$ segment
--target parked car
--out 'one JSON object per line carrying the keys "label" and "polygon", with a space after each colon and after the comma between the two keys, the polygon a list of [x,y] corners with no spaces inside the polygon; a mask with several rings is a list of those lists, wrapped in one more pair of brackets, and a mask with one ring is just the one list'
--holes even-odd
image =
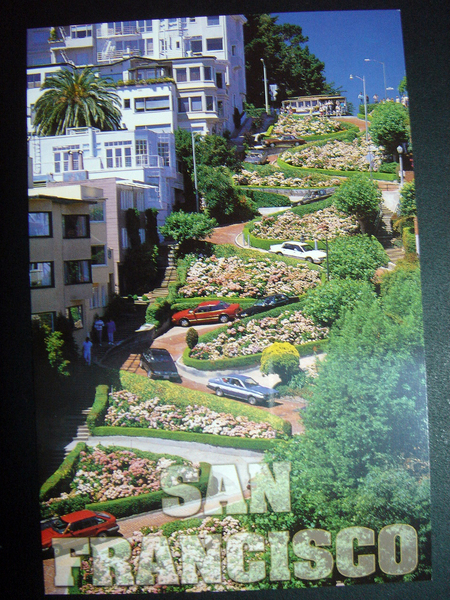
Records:
{"label": "parked car", "polygon": [[290,304],[299,300],[298,296],[294,296],[290,297],[285,294],[275,294],[265,298],[259,299],[254,303],[254,305],[243,310],[239,314],[239,318],[243,318],[267,311],[271,309],[276,307],[285,305]]}
{"label": "parked car", "polygon": [[302,259],[312,263],[321,264],[326,257],[326,253],[320,250],[316,250],[309,244],[304,243],[302,242],[290,241],[270,246],[269,251],[276,254],[286,256]]}
{"label": "parked car", "polygon": [[254,405],[260,402],[264,402],[271,406],[276,398],[278,397],[278,393],[274,390],[260,385],[251,377],[239,375],[230,375],[228,376],[213,378],[208,381],[207,387],[213,390],[217,396],[229,396],[229,397],[247,401],[249,404]]}
{"label": "parked car", "polygon": [[[41,538],[43,551],[49,551],[52,547],[52,540],[55,539],[77,537],[104,537],[119,532],[119,527],[114,516],[106,512],[99,512],[88,510],[81,510],[58,517],[51,518],[41,522]],[[55,549],[55,555],[59,551]]]}
{"label": "parked car", "polygon": [[182,382],[181,378],[178,373],[177,368],[169,352],[165,349],[154,348],[150,347],[148,350],[141,354],[140,363],[140,367],[147,371],[147,376],[150,378],[157,378]]}
{"label": "parked car", "polygon": [[270,147],[281,146],[285,145],[286,146],[298,146],[306,143],[306,141],[293,135],[289,134],[285,134],[278,137],[268,137],[262,140],[263,144]]}
{"label": "parked car", "polygon": [[268,159],[266,153],[264,152],[252,150],[245,156],[244,161],[249,163],[256,164],[266,164],[268,163]]}
{"label": "parked car", "polygon": [[235,318],[240,310],[240,304],[232,304],[222,301],[206,301],[199,304],[196,308],[183,310],[172,315],[172,324],[187,327],[192,324],[200,324],[208,322],[213,322],[217,321],[221,323],[226,323]]}

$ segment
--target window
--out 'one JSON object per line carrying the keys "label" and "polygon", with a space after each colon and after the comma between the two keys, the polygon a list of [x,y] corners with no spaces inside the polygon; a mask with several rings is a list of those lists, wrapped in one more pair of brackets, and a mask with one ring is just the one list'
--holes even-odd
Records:
{"label": "window", "polygon": [[124,103],[123,105],[124,109],[129,109],[131,107],[130,104],[130,99],[124,99]]}
{"label": "window", "polygon": [[122,148],[107,148],[106,150],[107,164],[107,168],[122,168]]}
{"label": "window", "polygon": [[190,45],[190,49],[192,53],[194,53],[201,54],[203,50],[202,49],[202,40],[201,38],[199,39],[195,39],[191,40]]}
{"label": "window", "polygon": [[219,25],[220,16],[208,16],[207,19],[207,25],[210,26],[215,26]]}
{"label": "window", "polygon": [[54,163],[55,173],[65,172],[74,170],[78,170],[79,166],[79,152],[80,148],[79,145],[72,145],[74,146],[57,147],[53,147],[54,155]]}
{"label": "window", "polygon": [[179,98],[178,101],[178,112],[181,113],[185,113],[189,111],[189,98]]}
{"label": "window", "polygon": [[34,262],[29,265],[30,288],[45,288],[54,287],[53,262]]}
{"label": "window", "polygon": [[204,66],[204,78],[206,81],[210,81],[213,79],[212,75],[212,71],[211,67],[207,66]]}
{"label": "window", "polygon": [[65,261],[64,266],[64,279],[65,285],[83,284],[92,282],[91,267],[89,260],[73,260],[71,261]]}
{"label": "window", "polygon": [[28,216],[29,232],[29,237],[52,237],[52,216],[50,212],[30,212]]}
{"label": "window", "polygon": [[106,250],[105,245],[96,245],[91,247],[91,264],[96,266],[101,265],[107,265]]}
{"label": "window", "polygon": [[36,73],[34,74],[27,74],[27,88],[39,88],[41,84],[41,75],[40,73]]}
{"label": "window", "polygon": [[218,51],[223,50],[223,39],[221,38],[210,38],[206,40],[207,47],[207,51]]}
{"label": "window", "polygon": [[55,327],[55,312],[45,312],[43,313],[34,313],[31,315],[32,321],[36,322],[40,325],[44,325],[48,326],[51,331],[54,331]]}
{"label": "window", "polygon": [[144,244],[145,242],[145,228],[139,228],[139,235],[141,244]]}
{"label": "window", "polygon": [[66,316],[74,329],[83,329],[83,308],[81,304],[76,306],[66,307]]}
{"label": "window", "polygon": [[146,40],[146,53],[149,54],[153,54],[154,50],[154,45],[153,38],[150,38]]}
{"label": "window", "polygon": [[231,52],[232,56],[236,56],[236,45],[232,45],[231,48]]}
{"label": "window", "polygon": [[181,68],[183,69],[175,69],[176,75],[176,81],[179,82],[186,82],[187,80],[187,72],[186,68]]}
{"label": "window", "polygon": [[120,192],[120,199],[121,209],[124,210],[128,210],[129,208],[133,208],[133,193],[131,190],[121,189]]}
{"label": "window", "polygon": [[148,163],[147,146],[147,140],[136,140],[135,153],[136,151],[136,165],[139,166],[145,165]]}
{"label": "window", "polygon": [[213,111],[214,109],[214,101],[213,96],[206,96],[206,110],[209,111]]}
{"label": "window", "polygon": [[135,112],[144,112],[159,110],[170,110],[170,101],[169,96],[158,96],[156,97],[141,98],[135,100]]}
{"label": "window", "polygon": [[99,222],[104,222],[105,220],[104,209],[104,202],[100,202],[95,205],[92,205],[90,209],[90,221]]}
{"label": "window", "polygon": [[92,285],[92,295],[90,301],[90,308],[92,309],[97,308],[101,308],[107,306],[108,302],[107,290],[105,285],[101,285],[94,283]]}
{"label": "window", "polygon": [[223,101],[218,101],[218,115],[219,117],[223,117],[224,116],[224,112]]}
{"label": "window", "polygon": [[136,207],[139,212],[144,212],[145,208],[145,203],[144,190],[140,189],[136,191]]}
{"label": "window", "polygon": [[224,88],[223,87],[223,74],[221,73],[216,73],[216,86],[220,89]]}
{"label": "window", "polygon": [[123,249],[127,249],[129,246],[129,242],[128,233],[126,228],[122,228],[121,230],[122,246]]}
{"label": "window", "polygon": [[170,166],[170,158],[169,143],[165,142],[158,142],[158,155],[163,158],[164,164],[164,166]]}
{"label": "window", "polygon": [[63,237],[67,239],[68,238],[86,238],[90,237],[89,220],[89,215],[62,215],[63,229]]}
{"label": "window", "polygon": [[190,69],[190,81],[200,81],[200,67],[193,67],[191,68]]}
{"label": "window", "polygon": [[126,147],[124,148],[125,158],[125,167],[131,167],[132,165],[132,151],[131,147]]}
{"label": "window", "polygon": [[201,96],[196,96],[198,97],[192,97],[191,100],[191,111],[201,111],[202,109],[202,100]]}
{"label": "window", "polygon": [[92,27],[89,25],[80,25],[76,26],[71,26],[70,29],[70,35],[72,39],[79,39],[88,37],[92,36]]}

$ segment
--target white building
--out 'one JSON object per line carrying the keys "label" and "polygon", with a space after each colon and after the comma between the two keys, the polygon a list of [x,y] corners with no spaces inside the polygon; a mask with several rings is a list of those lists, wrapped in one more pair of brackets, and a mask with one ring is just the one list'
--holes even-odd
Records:
{"label": "white building", "polygon": [[[246,93],[243,27],[246,20],[244,15],[180,18],[104,23],[28,30],[28,88],[36,93],[30,93],[28,101],[30,108],[40,95],[39,87],[47,75],[64,65],[93,66],[104,76],[110,76],[117,82],[123,82],[123,89],[119,88],[124,114],[124,125],[129,129],[141,126],[165,126],[167,131],[173,132],[178,126],[206,133],[221,133],[234,130],[233,114],[236,109],[242,112]],[[175,87],[169,89],[169,107],[165,104],[160,108],[148,106],[151,114],[135,118],[135,100],[168,94],[153,90],[153,83],[148,92],[137,87],[133,90],[129,82],[162,78],[173,78]],[[165,114],[165,122],[161,123],[154,111],[172,111],[171,119]],[[146,60],[136,60],[139,56]]]}

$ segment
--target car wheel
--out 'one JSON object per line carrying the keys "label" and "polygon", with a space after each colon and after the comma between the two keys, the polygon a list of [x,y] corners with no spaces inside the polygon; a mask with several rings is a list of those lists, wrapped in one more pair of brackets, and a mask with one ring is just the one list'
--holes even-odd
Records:
{"label": "car wheel", "polygon": [[224,314],[219,317],[219,322],[222,323],[227,323],[229,321],[229,317],[226,315]]}
{"label": "car wheel", "polygon": [[251,405],[256,405],[257,403],[257,399],[253,396],[249,396],[248,399],[248,403]]}
{"label": "car wheel", "polygon": [[143,369],[144,369],[144,366],[142,360],[141,360],[139,364],[140,368]]}
{"label": "car wheel", "polygon": [[283,255],[282,252],[276,252],[276,255],[282,256]]}
{"label": "car wheel", "polygon": [[270,147],[272,148],[276,146],[275,145],[274,143],[270,143]]}
{"label": "car wheel", "polygon": [[314,260],[310,257],[307,257],[305,260],[310,263],[314,262],[312,261]]}
{"label": "car wheel", "polygon": [[222,389],[218,388],[216,388],[215,393],[218,397],[222,397],[223,396],[223,392]]}
{"label": "car wheel", "polygon": [[152,377],[152,373],[149,369],[149,371],[147,371],[147,377],[150,378]]}
{"label": "car wheel", "polygon": [[181,318],[179,325],[180,323],[180,326],[184,327],[188,327],[190,323],[189,322],[187,319],[183,318],[182,320]]}
{"label": "car wheel", "polygon": [[295,146],[299,146],[299,142],[295,142],[294,146],[295,144]]}
{"label": "car wheel", "polygon": [[61,546],[59,545],[54,545],[56,546],[52,546],[53,554],[54,557],[60,556],[62,551],[61,550]]}
{"label": "car wheel", "polygon": [[103,539],[107,538],[107,532],[103,531],[99,533],[97,537],[101,539]]}

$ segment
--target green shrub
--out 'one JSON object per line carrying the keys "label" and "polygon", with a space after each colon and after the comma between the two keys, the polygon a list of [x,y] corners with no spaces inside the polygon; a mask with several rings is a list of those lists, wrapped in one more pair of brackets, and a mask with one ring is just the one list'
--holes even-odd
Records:
{"label": "green shrub", "polygon": [[288,197],[283,194],[271,193],[248,188],[241,187],[240,189],[244,191],[247,196],[253,201],[257,208],[270,207],[284,207],[290,205],[290,201]]}
{"label": "green shrub", "polygon": [[96,392],[94,402],[87,417],[86,422],[88,428],[91,434],[98,423],[103,422],[104,417],[106,413],[108,407],[109,393],[109,389],[107,385],[100,385],[96,387]]}
{"label": "green shrub", "polygon": [[414,227],[404,227],[403,230],[402,239],[406,257],[410,258],[414,258],[417,256],[416,241],[415,236]]}
{"label": "green shrub", "polygon": [[50,498],[58,496],[63,492],[70,492],[70,483],[74,476],[76,471],[80,453],[85,450],[86,446],[85,442],[79,442],[71,452],[69,453],[55,473],[48,478],[42,486],[40,490],[39,498],[42,502]]}
{"label": "green shrub", "polygon": [[355,235],[347,237],[339,237],[332,240],[329,244],[329,271],[332,278],[338,278],[342,279],[349,278],[354,279],[371,280],[379,267],[387,265],[388,261],[388,257],[382,246],[376,238],[372,236],[362,235]]}
{"label": "green shrub", "polygon": [[398,163],[392,162],[382,162],[380,166],[379,171],[381,173],[387,173],[396,174],[399,166]]}
{"label": "green shrub", "polygon": [[266,374],[276,373],[281,378],[281,383],[285,385],[299,370],[299,364],[300,356],[295,347],[287,342],[275,342],[263,350],[261,358],[261,363],[260,367],[261,373]]}
{"label": "green shrub", "polygon": [[191,349],[192,349],[197,345],[199,337],[198,332],[192,327],[190,328],[189,328],[186,334],[186,343],[190,350]]}
{"label": "green shrub", "polygon": [[400,195],[400,212],[399,210],[401,216],[415,216],[417,213],[416,199],[415,190],[415,180],[404,184],[401,190]]}
{"label": "green shrub", "polygon": [[[329,169],[315,169],[303,167],[295,167],[286,163],[279,158],[277,160],[278,166],[285,172],[286,169],[291,169],[291,176],[296,177],[303,177],[310,174],[317,174],[328,175],[338,177],[349,177],[362,173],[359,171],[340,171]],[[372,172],[372,179],[387,181],[395,181],[398,176],[388,173]],[[369,179],[369,174],[367,171],[366,175]]]}
{"label": "green shrub", "polygon": [[167,320],[170,320],[172,312],[170,303],[166,297],[156,301],[148,306],[146,310],[145,321],[147,324],[151,324],[155,325],[156,329],[163,325]]}

